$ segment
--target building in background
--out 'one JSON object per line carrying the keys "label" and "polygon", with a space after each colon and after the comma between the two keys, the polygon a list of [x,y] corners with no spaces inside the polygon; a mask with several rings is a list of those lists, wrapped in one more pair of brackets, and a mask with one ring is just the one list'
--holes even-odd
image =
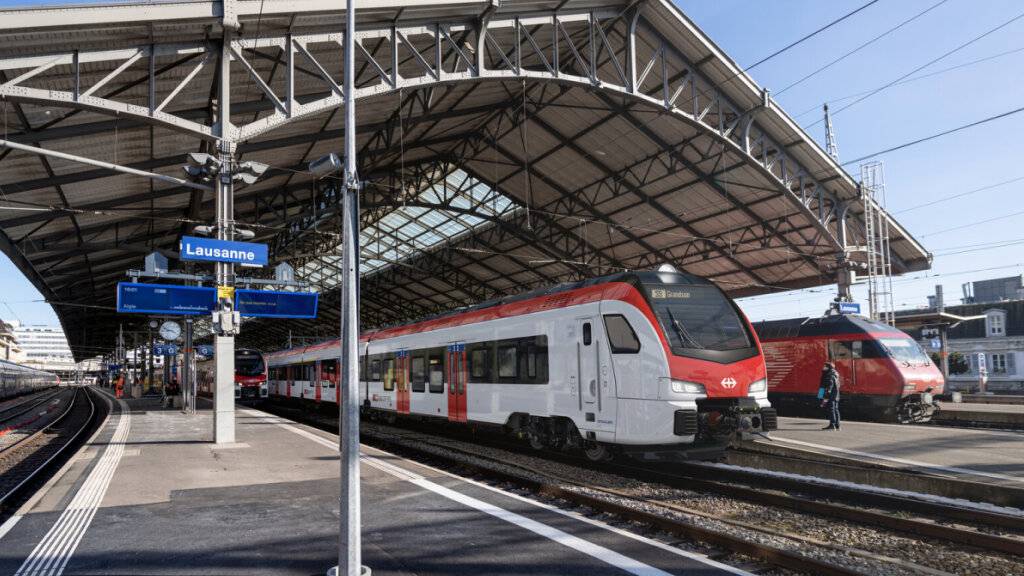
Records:
{"label": "building in background", "polygon": [[76,371],[75,361],[61,326],[25,325],[18,321],[3,321],[13,328],[13,332],[20,346],[23,355],[20,363],[31,367],[67,375]]}
{"label": "building in background", "polygon": [[[951,390],[969,390],[978,386],[980,364],[979,355],[983,355],[988,375],[987,390],[994,393],[1013,393],[1024,394],[1024,277],[1010,277],[971,282],[963,285],[963,299],[960,305],[945,306],[945,312],[962,317],[982,317],[975,320],[968,320],[952,326],[948,329],[948,342],[950,362],[950,373],[947,387]],[[934,338],[922,336],[921,329],[909,332],[930,352],[937,352]],[[935,309],[936,296],[929,296],[929,309]],[[897,311],[897,316],[916,313],[921,310]]]}
{"label": "building in background", "polygon": [[13,325],[0,319],[0,359],[20,364],[24,362],[25,357],[14,331]]}

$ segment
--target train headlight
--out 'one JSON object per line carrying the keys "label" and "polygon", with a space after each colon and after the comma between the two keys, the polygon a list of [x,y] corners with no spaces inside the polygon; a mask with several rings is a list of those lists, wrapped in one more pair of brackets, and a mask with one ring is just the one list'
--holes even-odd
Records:
{"label": "train headlight", "polygon": [[672,391],[676,393],[697,394],[706,394],[705,388],[703,385],[696,383],[678,380],[672,380],[671,385]]}
{"label": "train headlight", "polygon": [[766,379],[760,379],[750,384],[748,391],[750,393],[762,392],[766,390]]}

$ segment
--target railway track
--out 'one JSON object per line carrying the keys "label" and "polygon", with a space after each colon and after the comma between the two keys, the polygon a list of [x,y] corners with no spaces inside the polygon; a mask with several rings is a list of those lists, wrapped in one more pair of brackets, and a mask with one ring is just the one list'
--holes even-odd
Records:
{"label": "railway track", "polygon": [[25,396],[22,401],[10,406],[0,409],[0,430],[5,429],[9,422],[27,413],[60,394],[61,390],[49,390],[38,393]]}
{"label": "railway track", "polygon": [[77,388],[71,391],[72,397],[64,409],[31,433],[0,452],[0,510],[5,512],[18,505],[44,477],[47,472],[52,470],[74,451],[101,414],[92,395],[86,388]]}
{"label": "railway track", "polygon": [[[781,531],[749,521],[730,519],[663,498],[577,480],[546,471],[542,473],[487,454],[487,447],[535,457],[539,454],[515,442],[480,434],[465,448],[454,446],[452,436],[416,430],[413,437],[396,440],[395,435],[405,435],[410,428],[389,429],[383,438],[369,427],[363,432],[367,443],[448,467],[456,467],[487,478],[524,487],[530,491],[646,524],[675,536],[702,541],[782,568],[818,574],[854,574],[877,573],[879,564],[896,573],[947,574],[940,569],[802,534],[797,530]],[[1019,557],[1024,556],[1024,518],[981,510],[965,510],[941,503],[862,491],[828,484],[820,485],[782,477],[765,477],[753,471],[704,466],[699,464],[656,468],[639,464],[609,463],[597,465],[571,455],[543,453],[543,458],[571,466],[586,468],[680,491],[700,491],[761,506],[769,506],[800,514],[820,516],[931,540],[941,540],[951,547],[976,549]],[[758,541],[780,538],[847,557],[842,563],[829,562]],[[740,537],[693,523],[694,519],[711,523],[724,523],[736,530],[749,532],[747,537]],[[849,558],[875,564],[875,568],[849,568]],[[336,430],[336,422],[322,420],[315,424],[329,431]],[[296,413],[276,413],[295,420]],[[423,438],[424,433],[438,439]]]}

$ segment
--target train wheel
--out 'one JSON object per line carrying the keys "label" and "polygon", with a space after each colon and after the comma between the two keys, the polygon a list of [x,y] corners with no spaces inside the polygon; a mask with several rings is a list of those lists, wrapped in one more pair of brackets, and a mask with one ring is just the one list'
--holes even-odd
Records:
{"label": "train wheel", "polygon": [[542,450],[546,448],[546,446],[542,438],[535,434],[529,434],[528,439],[531,447],[536,450]]}
{"label": "train wheel", "polygon": [[610,448],[605,445],[592,442],[588,442],[584,449],[584,453],[589,460],[593,462],[599,462],[608,461],[613,458],[613,454]]}

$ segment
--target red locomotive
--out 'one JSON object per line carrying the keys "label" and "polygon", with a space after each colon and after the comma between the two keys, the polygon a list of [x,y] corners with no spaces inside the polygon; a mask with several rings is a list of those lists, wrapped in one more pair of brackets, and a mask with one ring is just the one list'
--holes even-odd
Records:
{"label": "red locomotive", "polygon": [[[267,372],[266,363],[262,354],[258,350],[241,348],[235,350],[235,399],[246,403],[257,403],[267,398],[268,393],[267,384]],[[214,382],[215,372],[214,358],[197,361],[196,365],[198,394],[212,397],[215,386]]]}
{"label": "red locomotive", "polygon": [[831,315],[818,318],[801,318],[753,323],[761,342],[768,372],[768,394],[770,402],[784,415],[821,415],[818,391],[821,368],[826,361],[832,361],[841,377],[841,403],[843,414],[863,419],[902,422],[921,422],[930,419],[936,407],[934,396],[943,392],[944,380],[941,373],[921,347],[907,334],[891,326],[856,315]]}

